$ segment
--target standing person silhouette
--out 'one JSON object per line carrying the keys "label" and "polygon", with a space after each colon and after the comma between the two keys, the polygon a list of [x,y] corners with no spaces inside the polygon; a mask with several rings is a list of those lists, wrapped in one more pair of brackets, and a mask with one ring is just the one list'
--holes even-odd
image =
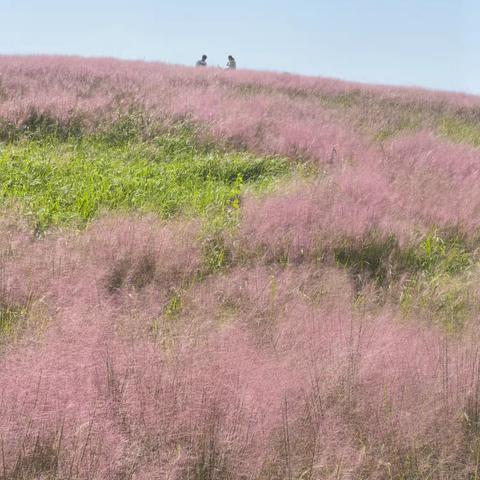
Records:
{"label": "standing person silhouette", "polygon": [[196,62],[196,67],[206,67],[207,65],[207,61],[206,63],[207,57],[208,56],[204,54],[201,59]]}
{"label": "standing person silhouette", "polygon": [[236,62],[233,56],[231,55],[228,56],[228,61],[226,67],[227,70],[235,70],[236,68]]}

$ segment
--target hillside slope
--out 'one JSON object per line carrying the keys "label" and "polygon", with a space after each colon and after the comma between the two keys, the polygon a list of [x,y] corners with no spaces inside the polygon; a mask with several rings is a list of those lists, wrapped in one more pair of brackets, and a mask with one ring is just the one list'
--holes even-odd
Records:
{"label": "hillside slope", "polygon": [[0,479],[305,479],[474,479],[480,474],[480,369],[478,345],[480,190],[480,97],[415,89],[379,87],[283,74],[177,67],[151,63],[59,57],[0,57]]}

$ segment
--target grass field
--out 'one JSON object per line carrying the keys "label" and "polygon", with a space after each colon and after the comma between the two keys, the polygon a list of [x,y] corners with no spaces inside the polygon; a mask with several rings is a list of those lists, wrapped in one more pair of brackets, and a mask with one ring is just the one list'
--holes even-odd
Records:
{"label": "grass field", "polygon": [[84,224],[102,212],[117,210],[121,211],[154,212],[162,218],[170,218],[180,214],[204,216],[225,211],[247,186],[265,188],[271,179],[284,175],[289,171],[287,161],[280,158],[258,158],[248,153],[228,153],[216,151],[198,151],[185,139],[165,136],[148,142],[140,141],[117,144],[113,146],[101,140],[62,141],[47,138],[43,141],[29,141],[5,145],[0,152],[0,197],[5,205],[17,204],[40,230],[59,225]]}
{"label": "grass field", "polygon": [[480,97],[459,94],[356,84],[327,79],[258,72],[184,68],[151,63],[59,57],[0,57],[0,480],[55,479],[301,480],[312,479],[477,479],[480,475],[480,361],[478,357],[480,181]]}

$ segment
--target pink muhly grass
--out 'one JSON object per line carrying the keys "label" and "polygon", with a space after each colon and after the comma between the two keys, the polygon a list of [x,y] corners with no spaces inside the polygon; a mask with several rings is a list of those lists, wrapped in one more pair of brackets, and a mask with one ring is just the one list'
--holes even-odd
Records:
{"label": "pink muhly grass", "polygon": [[366,175],[362,177],[355,176],[353,185],[345,183],[341,186],[320,182],[304,187],[302,191],[284,195],[271,196],[259,202],[250,200],[246,205],[239,243],[239,249],[249,255],[259,249],[268,261],[279,259],[295,262],[316,256],[320,257],[345,241],[357,241],[367,240],[371,236],[374,241],[384,242],[393,234],[402,242],[408,230],[402,225],[402,220],[392,216],[389,202],[393,193],[382,187],[383,178],[377,184],[374,175]]}
{"label": "pink muhly grass", "polygon": [[[194,88],[199,92],[212,86],[218,89],[231,90],[236,87],[250,87],[255,94],[255,89],[277,90],[302,96],[329,95],[356,93],[373,94],[383,98],[408,103],[422,102],[434,106],[450,106],[458,108],[475,108],[478,104],[478,97],[470,95],[431,91],[420,89],[372,86],[323,78],[238,70],[234,75],[215,69],[200,71],[190,68],[134,61],[122,61],[110,59],[88,59],[76,57],[37,56],[33,57],[16,57],[2,56],[0,60],[0,66],[2,74],[2,87],[8,98],[19,93],[25,97],[32,93],[71,92],[81,100],[102,96],[113,99],[118,92],[123,92],[127,97],[131,94],[140,96],[141,92],[147,92],[146,99],[151,95],[155,98],[153,87],[165,86],[172,91]],[[20,90],[15,86],[22,85]]]}
{"label": "pink muhly grass", "polygon": [[[261,72],[238,71],[235,75],[213,69],[201,72],[194,69],[150,63],[117,61],[109,59],[90,59],[55,57],[0,57],[2,103],[0,107],[0,117],[7,133],[9,128],[31,128],[43,122],[68,130],[103,131],[118,121],[132,121],[136,119],[148,135],[148,128],[169,129],[173,123],[180,121],[193,122],[219,142],[251,149],[259,153],[288,155],[322,163],[360,155],[369,155],[369,145],[353,131],[352,124],[343,113],[322,107],[322,98],[334,95],[360,94],[370,98],[391,100],[405,106],[412,105],[454,113],[459,109],[473,109],[478,103],[477,97],[416,90],[365,86],[326,79],[302,77]],[[356,106],[352,104],[354,124],[355,110]]]}
{"label": "pink muhly grass", "polygon": [[480,373],[475,325],[456,335],[405,321],[389,306],[361,310],[354,302],[356,290],[347,271],[315,261],[349,242],[355,246],[394,239],[401,248],[434,228],[456,228],[473,234],[478,223],[478,150],[443,142],[426,132],[402,136],[377,149],[353,132],[342,116],[314,103],[324,95],[378,95],[382,100],[418,103],[433,109],[477,108],[478,98],[436,92],[363,86],[324,79],[239,71],[237,75],[152,64],[106,60],[1,57],[0,118],[18,128],[40,116],[65,126],[77,120],[89,131],[134,112],[167,125],[180,119],[202,123],[216,140],[263,153],[278,153],[329,167],[330,175],[260,200],[245,199],[239,236],[228,240],[238,265],[219,273],[204,276],[197,224],[163,224],[151,217],[113,217],[100,219],[81,233],[52,232],[43,239],[33,239],[22,226],[3,218],[0,224],[1,289],[19,306],[28,299],[40,304],[44,327],[5,347],[0,354],[0,479],[55,477],[60,479],[161,478],[183,479],[348,478],[474,478],[479,472],[478,455]]}
{"label": "pink muhly grass", "polygon": [[400,137],[389,144],[384,153],[376,152],[364,157],[359,157],[352,164],[332,173],[329,181],[321,180],[294,188],[289,192],[273,195],[261,200],[248,200],[245,204],[240,241],[240,248],[252,252],[260,248],[269,259],[283,257],[295,261],[321,252],[339,244],[342,240],[353,241],[371,236],[381,241],[393,235],[400,245],[408,244],[430,231],[436,229],[470,234],[475,232],[479,221],[480,205],[475,193],[478,180],[480,155],[478,151],[470,147],[449,144],[437,139],[431,133],[422,132],[414,135]]}
{"label": "pink muhly grass", "polygon": [[[5,273],[10,289],[25,293],[32,292],[37,296],[54,295],[54,300],[61,303],[63,299],[81,298],[84,291],[87,296],[95,295],[90,300],[94,302],[98,300],[98,292],[109,288],[108,282],[113,280],[114,284],[111,288],[146,286],[151,283],[173,286],[190,279],[200,268],[200,249],[195,240],[198,228],[195,224],[170,224],[166,226],[153,217],[140,218],[112,216],[98,220],[81,235],[73,234],[62,236],[53,234],[40,241],[31,241],[26,250],[15,249],[12,258],[6,257],[4,264]],[[118,284],[115,284],[115,275],[119,275]]]}
{"label": "pink muhly grass", "polygon": [[[371,317],[359,317],[349,311],[349,296],[341,295],[346,279],[333,269],[320,272],[302,266],[280,270],[264,268],[238,269],[193,288],[181,322],[194,319],[211,325],[197,343],[191,343],[188,332],[179,330],[174,345],[132,330],[133,339],[117,328],[119,316],[128,317],[130,305],[119,306],[116,296],[88,277],[81,284],[69,268],[61,276],[63,291],[53,281],[44,287],[52,308],[59,307],[49,329],[38,342],[9,349],[1,358],[0,434],[6,475],[58,473],[59,478],[97,478],[167,476],[178,478],[200,474],[216,478],[261,478],[274,472],[286,479],[307,472],[316,477],[332,472],[366,471],[380,479],[390,469],[402,471],[401,452],[418,455],[425,474],[436,468],[421,452],[432,449],[448,470],[453,458],[465,458],[466,465],[456,464],[458,476],[474,468],[462,446],[462,411],[474,423],[477,363],[468,336],[450,340],[439,332],[413,325],[400,325],[394,315],[387,312]],[[162,252],[173,253],[169,237],[162,229],[134,219],[102,220],[70,244],[69,257],[84,259],[82,275],[92,269],[91,279],[102,278],[110,260],[158,243],[163,247],[155,254],[156,262],[162,262]],[[153,311],[155,290],[160,303],[167,276],[164,281],[145,293],[152,316],[159,315],[161,323],[175,321]],[[225,301],[236,301],[236,307],[229,318],[212,326],[210,316],[225,307]],[[49,250],[30,245],[37,255],[48,258]],[[460,446],[452,453],[450,443],[455,441]],[[260,324],[268,325],[269,337]]]}
{"label": "pink muhly grass", "polygon": [[[300,270],[276,274],[276,293],[272,293],[272,277],[261,269],[244,274],[243,285],[248,295],[240,297],[238,320],[225,327],[215,329],[196,346],[180,337],[173,348],[160,348],[156,341],[126,338],[116,330],[118,308],[105,291],[97,303],[89,304],[87,291],[64,307],[39,345],[7,352],[1,359],[2,394],[0,403],[1,433],[6,473],[29,467],[35,475],[55,471],[62,478],[113,478],[121,474],[135,478],[146,478],[150,475],[181,477],[197,474],[218,478],[261,478],[276,471],[283,478],[295,477],[308,470],[314,476],[337,470],[344,473],[363,468],[378,476],[386,472],[379,460],[401,469],[394,462],[401,449],[413,449],[415,445],[426,445],[447,459],[449,442],[463,434],[457,419],[475,385],[465,384],[471,378],[472,354],[453,341],[445,358],[444,336],[412,325],[401,327],[390,313],[373,318],[356,319],[348,310],[345,300],[317,307],[300,290],[305,273]],[[257,331],[241,321],[244,310],[253,297],[260,318],[268,319],[266,308],[277,308],[274,342],[256,342]],[[226,288],[233,288],[239,279],[237,273],[224,283]],[[204,294],[200,288],[197,301],[201,302]],[[432,429],[438,429],[437,436],[431,437]]]}
{"label": "pink muhly grass", "polygon": [[479,200],[475,194],[475,186],[478,182],[480,171],[478,167],[480,152],[468,146],[448,144],[435,138],[431,133],[422,132],[416,135],[399,138],[392,143],[388,153],[390,157],[388,169],[392,177],[396,177],[392,186],[402,197],[403,208],[409,216],[418,218],[441,227],[457,227],[472,232],[478,224],[480,209]]}

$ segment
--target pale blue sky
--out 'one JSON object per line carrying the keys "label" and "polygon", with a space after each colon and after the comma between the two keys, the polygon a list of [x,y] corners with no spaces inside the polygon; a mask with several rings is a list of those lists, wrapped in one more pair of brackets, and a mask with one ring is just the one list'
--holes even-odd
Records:
{"label": "pale blue sky", "polygon": [[225,65],[228,53],[236,57],[239,67],[326,76],[372,83],[402,84],[480,93],[480,0],[241,0],[233,2],[222,0],[130,0],[0,0],[0,54],[23,54],[40,53],[114,57],[153,60],[192,65],[203,52],[207,54],[211,65]]}

